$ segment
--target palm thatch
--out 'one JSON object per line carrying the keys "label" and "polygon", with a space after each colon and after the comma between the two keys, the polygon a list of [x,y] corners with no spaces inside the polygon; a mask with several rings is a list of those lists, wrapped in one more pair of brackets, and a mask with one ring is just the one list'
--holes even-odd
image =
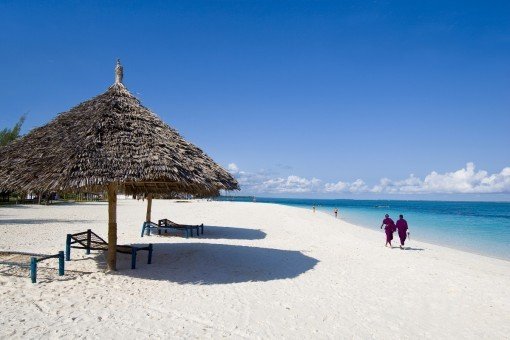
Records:
{"label": "palm thatch", "polygon": [[0,190],[19,190],[27,192],[67,192],[80,190],[103,191],[109,183],[117,183],[119,190],[127,194],[150,193],[169,193],[180,192],[202,194],[215,194],[219,189],[232,190],[238,189],[238,183],[228,172],[218,165],[199,148],[183,139],[177,132],[144,106],[120,82],[114,84],[104,93],[73,108],[69,111],[60,114],[47,125],[33,130],[25,136],[0,149]]}
{"label": "palm thatch", "polygon": [[128,194],[148,193],[147,220],[150,220],[152,194],[174,193],[179,192],[203,195],[217,194],[219,190],[239,190],[238,183],[228,172],[218,165],[200,149],[182,138],[179,134],[143,105],[122,85],[123,69],[118,60],[116,68],[116,81],[106,92],[80,104],[69,111],[60,114],[47,125],[35,129],[20,139],[0,148],[0,190],[18,190],[28,192],[38,192],[107,191],[109,200],[108,265],[111,270],[116,270],[117,225],[116,220],[116,196],[119,191]]}

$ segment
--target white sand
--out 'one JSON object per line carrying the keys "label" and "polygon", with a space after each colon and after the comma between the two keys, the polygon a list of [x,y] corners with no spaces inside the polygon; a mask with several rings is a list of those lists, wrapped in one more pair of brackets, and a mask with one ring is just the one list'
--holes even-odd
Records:
{"label": "white sand", "polygon": [[[178,222],[207,224],[202,238],[161,237],[155,236],[140,238],[140,226],[145,214],[145,202],[119,200],[119,243],[155,243],[153,265],[147,265],[145,252],[139,257],[136,271],[129,269],[129,255],[119,255],[119,272],[105,275],[105,255],[97,251],[86,257],[84,250],[73,250],[71,262],[66,262],[67,276],[57,277],[54,269],[41,269],[38,284],[31,284],[26,271],[0,265],[0,334],[2,338],[80,337],[95,338],[134,337],[245,338],[441,338],[445,339],[478,338],[497,339],[510,338],[510,262],[467,253],[411,240],[408,245],[416,250],[384,249],[384,234],[348,224],[324,213],[289,207],[266,204],[214,202],[178,203],[155,199],[153,206],[153,219],[168,217]],[[46,206],[0,207],[0,249],[54,253],[64,248],[66,234],[91,229],[106,238],[107,206],[103,203]],[[46,264],[56,269],[56,260]]]}

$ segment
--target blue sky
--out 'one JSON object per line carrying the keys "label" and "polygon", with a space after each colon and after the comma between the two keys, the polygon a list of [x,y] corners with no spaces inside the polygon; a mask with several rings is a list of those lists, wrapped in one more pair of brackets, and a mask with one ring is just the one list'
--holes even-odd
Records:
{"label": "blue sky", "polygon": [[0,5],[0,127],[13,125],[22,113],[29,112],[23,132],[41,125],[80,102],[105,91],[112,82],[115,58],[121,58],[125,69],[125,84],[142,102],[239,178],[246,194],[311,197],[445,197],[509,199],[510,187],[510,62],[510,3],[506,1],[103,1],[33,2],[1,0]]}

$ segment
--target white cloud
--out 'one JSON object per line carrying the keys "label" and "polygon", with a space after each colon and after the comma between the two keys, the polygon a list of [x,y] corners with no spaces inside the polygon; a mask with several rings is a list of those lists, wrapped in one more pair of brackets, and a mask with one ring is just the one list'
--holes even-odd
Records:
{"label": "white cloud", "polygon": [[499,173],[489,175],[487,171],[482,170],[476,171],[474,163],[467,163],[465,168],[452,172],[448,172],[441,174],[433,171],[422,180],[412,174],[406,179],[394,181],[386,178],[381,179],[379,184],[373,186],[369,191],[374,193],[403,194],[437,193],[456,194],[472,194],[495,193],[510,193],[510,167],[505,168]]}
{"label": "white cloud", "polygon": [[443,193],[510,193],[510,167],[506,167],[499,173],[489,175],[485,170],[475,171],[474,163],[467,163],[465,168],[452,172],[448,172],[444,174],[439,174],[434,171],[427,175],[421,184],[420,191],[424,192]]}
{"label": "white cloud", "polygon": [[317,191],[320,187],[321,181],[316,178],[308,179],[297,176],[292,175],[285,178],[280,177],[266,180],[260,184],[257,188],[259,192],[276,193],[308,193]]}
{"label": "white cloud", "polygon": [[316,178],[309,179],[293,175],[285,177],[277,176],[267,171],[261,170],[254,173],[240,171],[235,163],[229,163],[228,168],[238,180],[244,192],[258,194],[264,193],[277,194],[316,193],[351,193],[355,194],[364,193],[399,194],[427,194],[431,193],[462,194],[505,193],[510,193],[510,167],[506,167],[499,173],[491,174],[483,170],[476,171],[474,163],[467,163],[465,168],[452,172],[448,172],[441,174],[433,171],[422,179],[412,174],[407,178],[395,181],[387,178],[382,178],[379,183],[370,187],[361,178],[352,182],[342,181],[323,184],[321,180]]}
{"label": "white cloud", "polygon": [[358,179],[351,183],[342,181],[338,181],[337,183],[325,183],[323,191],[327,193],[361,193],[368,192],[369,189],[364,181],[360,179]]}
{"label": "white cloud", "polygon": [[360,193],[365,192],[369,189],[368,188],[364,181],[360,179],[358,179],[352,183],[349,190],[352,193]]}
{"label": "white cloud", "polygon": [[309,179],[293,175],[285,177],[283,176],[275,176],[275,174],[269,171],[263,169],[256,172],[248,172],[240,170],[235,163],[230,163],[228,166],[228,170],[232,173],[239,183],[243,192],[260,194],[267,193],[277,194],[292,193],[301,193],[320,192],[322,189],[321,181],[316,178]]}
{"label": "white cloud", "polygon": [[340,181],[336,183],[326,183],[325,186],[325,192],[338,193],[343,192],[347,192],[349,188],[349,183],[348,183]]}
{"label": "white cloud", "polygon": [[234,163],[230,163],[229,165],[228,163],[228,171],[234,174],[238,173],[239,171],[239,170],[238,166]]}

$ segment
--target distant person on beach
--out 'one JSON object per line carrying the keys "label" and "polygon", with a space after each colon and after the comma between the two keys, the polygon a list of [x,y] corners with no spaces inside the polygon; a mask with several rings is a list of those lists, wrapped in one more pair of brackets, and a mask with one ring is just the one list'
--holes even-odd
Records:
{"label": "distant person on beach", "polygon": [[313,205],[312,208],[312,209],[315,214],[316,209],[315,205]]}
{"label": "distant person on beach", "polygon": [[380,228],[382,229],[384,225],[384,227],[386,236],[386,242],[385,246],[388,247],[392,248],[391,242],[393,238],[393,234],[395,231],[395,225],[394,221],[390,218],[388,214],[386,214]]}
{"label": "distant person on beach", "polygon": [[398,230],[398,234],[400,239],[400,248],[403,249],[405,249],[403,247],[408,234],[407,229],[408,231],[408,226],[407,222],[403,217],[403,215],[399,215],[399,219],[396,223],[396,229]]}
{"label": "distant person on beach", "polygon": [[338,214],[338,208],[335,208],[334,211],[335,218],[337,218]]}

